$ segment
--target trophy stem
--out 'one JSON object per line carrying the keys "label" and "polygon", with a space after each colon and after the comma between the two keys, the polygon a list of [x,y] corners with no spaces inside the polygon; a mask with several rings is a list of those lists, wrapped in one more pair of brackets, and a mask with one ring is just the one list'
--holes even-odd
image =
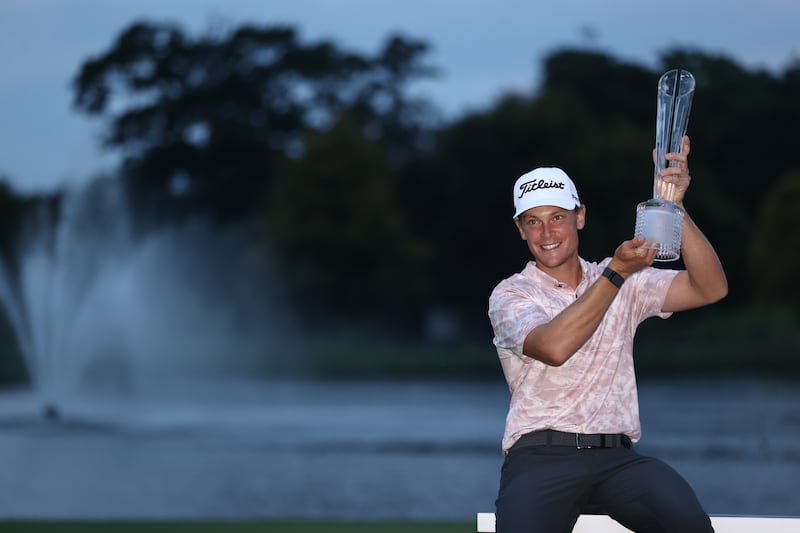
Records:
{"label": "trophy stem", "polygon": [[675,122],[675,115],[678,104],[678,98],[680,91],[682,69],[677,69],[677,73],[676,73],[672,98],[672,104],[670,107],[670,116],[668,126],[668,134],[667,136],[668,142],[667,146],[674,146],[673,138]]}
{"label": "trophy stem", "polygon": [[673,163],[666,161],[666,155],[671,152],[682,152],[682,142],[686,132],[695,88],[695,80],[692,74],[686,70],[680,69],[674,69],[666,73],[659,79],[658,88],[656,123],[656,153],[654,173],[653,198],[675,201],[674,195],[675,189],[674,185],[665,183],[661,178],[661,172]]}

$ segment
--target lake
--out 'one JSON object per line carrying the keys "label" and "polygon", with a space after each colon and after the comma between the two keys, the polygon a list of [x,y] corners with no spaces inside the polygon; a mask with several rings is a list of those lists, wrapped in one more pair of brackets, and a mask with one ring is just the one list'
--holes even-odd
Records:
{"label": "lake", "polygon": [[[79,400],[64,406],[60,421],[44,421],[39,403],[25,390],[0,391],[0,518],[192,519],[268,519],[279,518],[472,520],[477,511],[493,511],[501,461],[500,442],[508,397],[505,383],[462,381],[211,381],[142,385],[130,397]],[[797,382],[740,378],[648,380],[639,384],[644,435],[637,448],[666,460],[690,481],[708,512],[718,514],[800,515],[800,396]]]}

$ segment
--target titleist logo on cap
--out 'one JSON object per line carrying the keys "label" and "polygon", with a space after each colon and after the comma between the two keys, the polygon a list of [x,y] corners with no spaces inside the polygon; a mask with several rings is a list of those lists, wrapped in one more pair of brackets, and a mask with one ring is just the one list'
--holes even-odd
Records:
{"label": "titleist logo on cap", "polygon": [[581,205],[574,184],[568,175],[561,169],[554,167],[540,167],[524,174],[516,180],[512,193],[516,218],[528,209],[545,205],[554,206],[570,210]]}
{"label": "titleist logo on cap", "polygon": [[542,189],[565,189],[565,183],[552,180],[550,181],[546,181],[542,179],[525,182],[519,185],[520,193],[518,198],[522,198],[523,195],[530,192]]}

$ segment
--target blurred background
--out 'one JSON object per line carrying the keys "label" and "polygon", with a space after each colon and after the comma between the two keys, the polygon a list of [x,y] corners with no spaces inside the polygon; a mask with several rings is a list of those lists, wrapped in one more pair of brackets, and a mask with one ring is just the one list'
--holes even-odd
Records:
{"label": "blurred background", "polygon": [[620,0],[601,7],[577,0],[545,8],[520,2],[327,2],[33,1],[0,3],[0,57],[5,65],[0,95],[0,452],[12,465],[0,477],[0,518],[63,517],[230,517],[471,519],[474,512],[492,510],[501,460],[499,446],[507,398],[486,312],[488,294],[499,281],[522,268],[530,256],[513,225],[510,188],[517,176],[539,165],[562,166],[573,176],[589,215],[581,237],[582,257],[599,262],[632,234],[636,204],[652,197],[656,81],[666,69],[687,68],[698,80],[689,125],[693,181],[686,208],[716,247],[730,280],[730,295],[717,305],[642,324],[636,339],[644,428],[642,447],[670,461],[690,479],[710,513],[798,514],[800,502],[791,487],[800,472],[800,407],[795,389],[800,372],[799,295],[790,287],[800,255],[800,171],[794,157],[798,141],[800,70],[792,26],[800,7],[777,1],[729,8],[717,1],[672,3],[673,14]]}

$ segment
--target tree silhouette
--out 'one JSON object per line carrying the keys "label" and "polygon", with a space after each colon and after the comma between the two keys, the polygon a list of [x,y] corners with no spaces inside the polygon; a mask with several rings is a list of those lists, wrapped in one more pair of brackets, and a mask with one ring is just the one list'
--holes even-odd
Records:
{"label": "tree silhouette", "polygon": [[[244,26],[227,35],[189,38],[175,25],[137,22],[123,31],[108,51],[84,63],[75,79],[75,106],[87,114],[105,116],[110,122],[104,144],[125,154],[125,168],[137,206],[152,208],[159,217],[171,217],[200,212],[210,213],[222,222],[250,217],[268,193],[278,159],[302,155],[305,132],[329,126],[344,110],[351,109],[374,134],[389,143],[408,145],[421,127],[417,122],[425,103],[404,99],[404,87],[419,77],[433,74],[420,60],[428,45],[393,35],[375,58],[344,51],[328,41],[304,44],[293,28]],[[384,132],[373,127],[380,122]]]}
{"label": "tree silhouette", "polygon": [[754,288],[755,301],[760,304],[779,304],[793,309],[796,313],[800,312],[800,292],[792,282],[796,274],[797,265],[800,260],[800,234],[793,229],[800,226],[800,210],[796,209],[800,201],[800,173],[791,173],[786,175],[769,190],[759,210],[754,230],[749,243],[748,263],[751,282]]}
{"label": "tree silhouette", "polygon": [[727,58],[681,49],[666,51],[657,70],[631,64],[593,50],[558,50],[545,59],[543,83],[526,94],[507,94],[482,111],[468,113],[445,124],[430,103],[408,96],[411,84],[437,72],[423,62],[427,43],[392,35],[375,54],[352,53],[328,41],[303,42],[293,28],[244,26],[226,34],[191,38],[173,25],[139,22],[125,28],[109,50],[85,62],[75,79],[75,105],[80,111],[109,120],[106,145],[125,154],[124,173],[138,213],[155,213],[156,223],[201,213],[224,223],[263,220],[262,249],[278,253],[297,302],[313,302],[356,315],[368,308],[373,317],[403,308],[406,315],[421,314],[426,306],[447,307],[471,321],[485,325],[486,296],[499,279],[519,269],[530,258],[511,221],[510,187],[517,176],[539,165],[562,166],[575,180],[589,213],[580,248],[587,259],[599,261],[633,233],[635,204],[651,197],[657,79],[666,69],[688,68],[698,81],[690,122],[692,183],[686,206],[720,253],[733,289],[725,304],[749,302],[751,285],[742,257],[743,243],[752,241],[755,229],[748,221],[763,201],[780,176],[798,171],[792,156],[800,107],[794,95],[800,85],[800,69],[796,64],[781,75],[748,70]]}
{"label": "tree silhouette", "polygon": [[[399,210],[394,190],[396,180],[380,145],[365,137],[356,120],[346,114],[327,131],[310,133],[304,141],[306,152],[302,159],[286,161],[280,172],[267,210],[268,232],[283,261],[282,278],[288,280],[293,299],[301,313],[309,318],[309,327],[326,328],[343,325],[335,317],[341,317],[345,322],[357,318],[373,324],[392,321],[399,325],[417,308],[425,283],[422,268],[425,257],[424,245],[411,235],[404,214]],[[323,323],[312,319],[321,315],[328,317]]]}

